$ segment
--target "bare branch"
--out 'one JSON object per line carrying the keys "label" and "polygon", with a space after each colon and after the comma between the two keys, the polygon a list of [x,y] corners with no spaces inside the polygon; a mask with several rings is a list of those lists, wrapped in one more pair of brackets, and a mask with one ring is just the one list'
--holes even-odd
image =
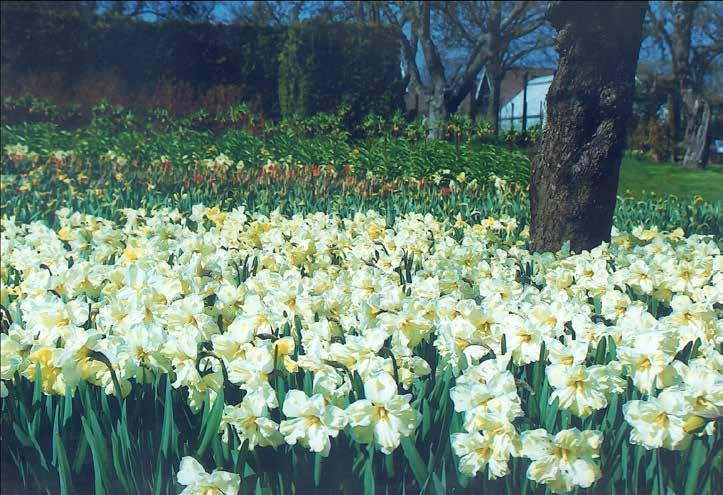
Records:
{"label": "bare branch", "polygon": [[439,53],[432,38],[430,23],[430,16],[431,4],[428,2],[422,2],[420,7],[421,9],[421,15],[419,16],[418,33],[419,39],[425,58],[429,72],[431,77],[438,82],[446,82],[444,67]]}

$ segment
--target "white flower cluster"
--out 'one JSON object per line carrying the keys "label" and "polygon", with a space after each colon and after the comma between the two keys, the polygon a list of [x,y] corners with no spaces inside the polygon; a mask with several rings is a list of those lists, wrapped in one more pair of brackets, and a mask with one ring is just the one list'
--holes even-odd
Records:
{"label": "white flower cluster", "polygon": [[114,166],[121,168],[125,166],[130,160],[125,156],[112,150],[109,150],[101,156],[102,160]]}
{"label": "white flower cluster", "polygon": [[27,160],[32,162],[37,161],[39,157],[38,153],[34,152],[30,152],[28,146],[19,143],[14,145],[6,145],[4,148],[4,152],[7,157],[13,162],[18,163]]}
{"label": "white flower cluster", "polygon": [[[711,238],[639,229],[630,234],[615,233],[612,243],[581,254],[534,255],[525,250],[525,236],[514,219],[484,219],[480,224],[440,221],[429,215],[407,214],[391,225],[375,211],[345,219],[320,213],[293,216],[249,214],[242,208],[227,212],[197,204],[188,218],[176,210],[124,210],[124,225],[61,209],[57,233],[39,222],[21,225],[5,217],[2,222],[2,307],[12,323],[1,336],[2,395],[17,373],[33,381],[39,369],[45,394],[67,394],[83,379],[116,394],[110,368],[97,355],[109,362],[124,394],[158,374],[168,374],[176,389],[187,389],[190,407],[197,411],[208,395],[213,401],[225,380],[245,393],[239,403],[225,405],[221,429],[227,441],[228,425],[249,448],[297,444],[326,456],[341,431],[388,454],[400,445],[402,437],[413,435],[421,419],[409,391],[435,369],[437,376],[450,368],[456,379],[449,392],[456,411],[463,416],[464,431],[453,435],[452,444],[463,472],[472,476],[487,467],[490,478],[507,475],[509,458],[522,455],[534,460],[527,475],[556,491],[591,485],[600,475],[596,463],[602,435],[594,431],[564,430],[553,436],[542,429],[519,433],[516,426],[525,414],[513,369],[540,364],[551,389],[550,401],[582,419],[605,407],[631,383],[643,399],[624,403],[624,416],[633,429],[629,441],[651,448],[685,449],[693,434],[710,434],[723,406],[723,358],[717,349],[723,341],[720,309],[723,298],[723,256]],[[274,386],[279,373],[289,378],[303,370],[312,380],[309,389],[287,391],[281,404]],[[602,341],[618,350],[602,361],[594,355]],[[353,389],[357,374],[363,384],[363,397]],[[283,421],[273,421],[271,411],[281,407]],[[434,363],[419,350],[434,349]],[[697,350],[691,360],[684,356],[693,345]]]}
{"label": "white flower cluster", "polygon": [[[217,173],[223,174],[227,172],[234,164],[233,160],[232,160],[225,154],[221,153],[214,158],[204,159],[199,162],[201,166],[210,170]],[[243,168],[243,165],[240,161],[239,168]]]}

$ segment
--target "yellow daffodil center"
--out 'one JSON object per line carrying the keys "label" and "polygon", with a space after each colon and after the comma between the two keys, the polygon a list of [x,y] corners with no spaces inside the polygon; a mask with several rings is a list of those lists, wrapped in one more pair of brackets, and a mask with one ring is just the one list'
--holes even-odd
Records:
{"label": "yellow daffodil center", "polygon": [[374,418],[378,421],[386,421],[388,417],[388,411],[383,407],[385,406],[378,405],[374,406],[373,415]]}
{"label": "yellow daffodil center", "polygon": [[667,413],[663,412],[660,412],[655,419],[655,424],[659,425],[662,428],[666,428],[669,423],[669,419]]}
{"label": "yellow daffodil center", "polygon": [[568,463],[570,462],[570,454],[569,450],[563,447],[555,447],[553,450],[553,455],[558,458],[562,460],[563,462]]}

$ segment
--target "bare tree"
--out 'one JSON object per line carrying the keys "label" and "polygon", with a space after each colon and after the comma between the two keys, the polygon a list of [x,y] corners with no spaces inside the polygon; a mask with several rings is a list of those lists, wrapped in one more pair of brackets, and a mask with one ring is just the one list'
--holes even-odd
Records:
{"label": "bare tree", "polygon": [[[537,36],[544,28],[544,3],[527,1],[416,2],[410,1],[388,2],[356,1],[330,2],[290,2],[256,1],[236,6],[234,16],[237,20],[267,24],[287,24],[299,19],[299,14],[303,11],[307,17],[318,17],[333,21],[388,25],[395,30],[401,43],[405,73],[405,82],[409,90],[422,96],[426,101],[430,138],[440,137],[440,124],[450,114],[455,112],[461,103],[472,91],[483,66],[493,82],[491,113],[496,117],[499,106],[499,87],[506,71],[528,55],[549,46],[551,37]],[[450,70],[450,52],[463,53],[465,58],[454,71]]]}
{"label": "bare tree", "polygon": [[[506,70],[523,57],[541,46],[534,44],[518,43],[542,27],[544,21],[542,4],[535,2],[474,1],[470,2],[386,2],[383,6],[386,21],[396,29],[401,41],[411,90],[423,96],[427,100],[429,132],[431,138],[439,137],[440,124],[450,114],[455,112],[465,97],[471,93],[478,76],[484,66],[497,83],[492,90],[493,106],[499,107],[499,83]],[[451,50],[461,50],[465,53],[463,61],[454,72],[446,70],[445,57]],[[428,82],[423,82],[417,56],[417,49],[421,49],[424,61],[424,68],[429,75]],[[452,38],[459,43],[449,43]]]}
{"label": "bare tree", "polygon": [[547,122],[540,147],[533,161],[530,196],[531,208],[531,248],[536,251],[556,251],[568,240],[572,250],[579,251],[592,248],[610,239],[621,159],[625,143],[626,127],[632,112],[635,75],[642,34],[642,28],[647,2],[611,1],[584,2],[551,2],[547,17],[557,31],[556,46],[560,59],[557,71],[547,95]]}
{"label": "bare tree", "polygon": [[[447,42],[453,46],[460,45],[470,51],[480,36],[487,36],[487,60],[484,66],[485,75],[489,85],[489,96],[486,108],[486,119],[494,125],[496,133],[499,129],[499,113],[502,81],[509,70],[533,56],[540,60],[549,60],[549,49],[553,46],[554,34],[545,21],[546,2],[505,1],[507,2],[496,2],[493,8],[489,2],[448,2],[444,4],[443,13],[446,21],[444,26]],[[451,106],[458,102],[452,101]]]}
{"label": "bare tree", "polygon": [[250,2],[231,2],[229,9],[232,22],[262,25],[286,25],[298,23],[301,19],[302,14],[310,10],[313,2],[301,1],[267,1],[257,0]]}
{"label": "bare tree", "polygon": [[214,1],[185,0],[179,1],[126,1],[102,1],[97,4],[108,14],[136,18],[149,18],[153,20],[178,20],[208,22],[213,21],[215,5]]}
{"label": "bare tree", "polygon": [[67,16],[67,15],[91,18],[97,14],[99,9],[99,4],[92,1],[70,1],[62,0],[40,1],[15,1],[9,0],[0,2],[0,8],[2,12],[13,10],[14,11],[24,11],[51,14],[61,16]]}
{"label": "bare tree", "polygon": [[[656,2],[654,7],[649,8],[648,14],[654,35],[672,62],[673,75],[677,82],[680,99],[686,124],[684,137],[685,153],[682,165],[689,168],[703,168],[707,165],[710,143],[710,132],[711,108],[702,91],[704,80],[715,59],[720,55],[723,49],[723,36],[720,29],[723,22],[723,15],[718,2],[680,1]],[[674,129],[676,137],[678,132]]]}

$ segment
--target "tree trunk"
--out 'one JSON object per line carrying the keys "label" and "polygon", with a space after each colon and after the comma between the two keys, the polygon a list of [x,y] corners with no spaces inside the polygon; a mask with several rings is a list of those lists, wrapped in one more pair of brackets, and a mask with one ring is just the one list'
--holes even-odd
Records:
{"label": "tree trunk", "polygon": [[686,115],[687,119],[684,142],[685,144],[685,153],[683,161],[683,166],[687,168],[698,169],[704,169],[708,161],[710,142],[710,134],[709,130],[711,117],[711,111],[710,106],[706,100],[699,96],[695,97],[689,94],[685,98],[689,100],[685,105],[687,109],[690,104],[690,108],[686,110]]}
{"label": "tree trunk", "polygon": [[451,115],[458,112],[460,106],[469,95],[470,101],[474,96],[474,81],[467,81],[453,91],[447,91],[445,95],[446,115]]}
{"label": "tree trunk", "polygon": [[556,48],[560,56],[558,68],[547,95],[547,122],[540,147],[533,160],[530,197],[531,207],[531,249],[535,251],[557,251],[569,240],[571,249],[577,252],[592,248],[610,239],[620,165],[625,142],[626,128],[632,112],[635,75],[647,2],[569,2],[551,2],[548,12],[548,18],[557,31]]}
{"label": "tree trunk", "polygon": [[489,79],[490,83],[490,90],[489,99],[487,107],[486,119],[493,124],[494,131],[496,135],[499,133],[499,119],[500,103],[501,81],[501,77],[496,73],[491,75]]}
{"label": "tree trunk", "polygon": [[427,96],[428,105],[427,118],[428,139],[441,139],[443,136],[443,127],[448,115],[445,97],[444,87],[440,84],[436,84]]}
{"label": "tree trunk", "polygon": [[470,94],[469,116],[472,121],[476,121],[479,111],[479,106],[480,102],[476,91],[472,91]]}
{"label": "tree trunk", "polygon": [[672,142],[671,145],[671,158],[673,162],[677,162],[677,147],[679,132],[680,112],[677,94],[669,93],[667,98],[668,100],[668,119],[669,135]]}
{"label": "tree trunk", "polygon": [[694,81],[691,63],[691,44],[693,29],[694,15],[700,4],[699,2],[693,2],[673,1],[672,5],[673,19],[673,33],[671,50],[672,54],[674,74],[679,83],[679,89],[686,126],[684,138],[685,152],[682,165],[687,168],[701,169],[705,168],[708,158],[710,141],[709,130],[711,115],[710,106],[700,94],[699,90]]}

